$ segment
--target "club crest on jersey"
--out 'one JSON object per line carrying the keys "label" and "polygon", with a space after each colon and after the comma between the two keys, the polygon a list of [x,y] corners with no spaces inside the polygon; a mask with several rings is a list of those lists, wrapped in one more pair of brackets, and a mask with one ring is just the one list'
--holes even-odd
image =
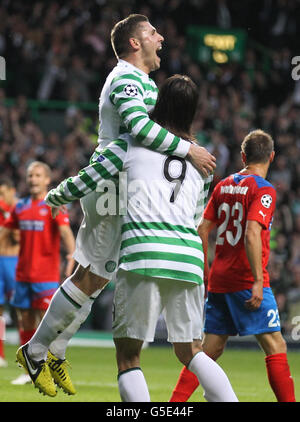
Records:
{"label": "club crest on jersey", "polygon": [[264,207],[266,208],[270,208],[272,202],[272,198],[271,195],[267,194],[264,194],[261,198],[261,202]]}
{"label": "club crest on jersey", "polygon": [[124,91],[127,96],[134,97],[138,95],[138,89],[135,85],[131,84],[129,84],[124,87]]}
{"label": "club crest on jersey", "polygon": [[41,208],[39,211],[40,215],[42,216],[46,216],[48,213],[48,209],[46,208]]}

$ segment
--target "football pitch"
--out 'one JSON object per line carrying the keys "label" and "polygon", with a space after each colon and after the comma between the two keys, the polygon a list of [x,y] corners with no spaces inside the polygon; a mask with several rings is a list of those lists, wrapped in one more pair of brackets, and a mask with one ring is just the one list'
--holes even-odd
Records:
{"label": "football pitch", "polygon": [[[120,397],[118,391],[115,358],[115,350],[111,348],[82,347],[74,346],[69,348],[67,357],[71,364],[70,373],[77,392],[75,396],[68,396],[59,389],[56,398],[44,396],[30,384],[19,386],[11,385],[11,381],[23,372],[15,362],[15,353],[18,346],[6,345],[6,358],[9,364],[7,368],[0,368],[0,402],[120,402]],[[241,402],[272,402],[276,401],[267,380],[263,353],[259,350],[227,349],[224,354],[218,362],[226,372],[238,397]],[[150,390],[151,402],[167,402],[175,385],[182,366],[176,359],[171,347],[149,347],[143,350],[141,364]],[[296,399],[300,400],[300,366],[299,351],[289,351],[288,357],[291,371],[295,383]],[[190,398],[190,402],[205,401],[202,388],[198,388]]]}

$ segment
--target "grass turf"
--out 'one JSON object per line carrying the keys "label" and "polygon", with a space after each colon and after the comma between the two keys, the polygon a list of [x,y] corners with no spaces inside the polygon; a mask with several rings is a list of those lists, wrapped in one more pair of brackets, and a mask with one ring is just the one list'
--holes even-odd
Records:
{"label": "grass turf", "polygon": [[[0,402],[120,402],[117,383],[115,357],[115,351],[111,348],[101,348],[73,347],[69,348],[67,357],[72,366],[70,373],[78,394],[69,397],[59,389],[56,397],[52,398],[42,395],[32,385],[16,386],[9,382],[22,373],[15,362],[16,346],[6,345],[5,350],[7,359],[10,365],[6,368],[0,368]],[[259,350],[227,349],[218,362],[226,372],[238,397],[241,402],[272,402],[276,401],[267,379],[263,353]],[[152,402],[167,402],[175,385],[182,366],[176,359],[171,347],[149,347],[142,351],[141,363],[149,388]],[[299,352],[290,351],[288,355],[291,372],[295,382],[296,398],[300,396],[300,365]],[[202,388],[200,386],[190,398],[190,402],[204,401]]]}

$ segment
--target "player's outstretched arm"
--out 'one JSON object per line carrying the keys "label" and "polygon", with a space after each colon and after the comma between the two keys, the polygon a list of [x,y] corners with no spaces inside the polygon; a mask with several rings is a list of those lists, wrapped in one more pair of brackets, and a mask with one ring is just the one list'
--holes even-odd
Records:
{"label": "player's outstretched arm", "polygon": [[[76,176],[70,177],[61,182],[57,187],[49,191],[45,198],[45,202],[52,208],[59,207],[81,198],[95,190],[100,182],[110,179],[117,175],[122,170],[127,151],[128,145],[126,141],[121,140],[117,140],[110,143],[106,148],[101,151],[96,161],[92,163],[88,166],[80,170]],[[52,211],[52,216],[58,215],[58,211]]]}
{"label": "player's outstretched arm", "polygon": [[245,302],[245,306],[250,310],[254,310],[258,309],[260,305],[263,298],[263,279],[262,256],[262,251],[261,232],[262,228],[260,224],[256,221],[252,220],[248,220],[246,226],[245,236],[244,240],[246,253],[249,261],[252,273],[254,278],[254,282],[252,290],[252,297]]}
{"label": "player's outstretched arm", "polygon": [[[198,170],[206,177],[213,171],[216,166],[216,160],[205,148],[190,144],[189,142],[173,134],[149,118],[144,98],[145,90],[149,91],[149,86],[146,87],[141,80],[137,76],[133,81],[132,76],[128,79],[128,74],[114,78],[111,84],[110,99],[115,106],[125,127],[131,135],[134,138],[145,146],[153,150],[163,153],[189,159]],[[155,86],[151,87],[150,92],[158,89]],[[152,99],[147,97],[147,100]]]}

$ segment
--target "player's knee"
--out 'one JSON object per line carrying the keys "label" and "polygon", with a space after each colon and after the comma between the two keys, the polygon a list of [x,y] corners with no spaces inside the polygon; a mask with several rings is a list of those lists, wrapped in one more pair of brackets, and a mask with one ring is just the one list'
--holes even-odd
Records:
{"label": "player's knee", "polygon": [[267,333],[260,335],[256,336],[260,344],[266,355],[271,355],[279,353],[287,353],[287,346],[285,341],[283,337],[280,332],[276,332],[274,333]]}
{"label": "player's knee", "polygon": [[188,366],[194,355],[192,344],[186,343],[176,343],[178,344],[173,344],[174,348],[174,351],[177,358],[183,365]]}
{"label": "player's knee", "polygon": [[287,353],[287,346],[285,341],[283,337],[281,336],[282,335],[278,336],[274,342],[273,341],[269,347],[269,352],[268,354]]}
{"label": "player's knee", "polygon": [[208,345],[204,343],[202,345],[204,353],[209,356],[209,357],[215,361],[223,354],[224,349],[225,345],[222,344]]}
{"label": "player's knee", "polygon": [[71,277],[71,279],[75,286],[79,288],[82,292],[88,295],[92,294],[96,291],[104,288],[108,281],[108,280],[90,272],[89,267],[85,268],[79,266],[76,271]]}

